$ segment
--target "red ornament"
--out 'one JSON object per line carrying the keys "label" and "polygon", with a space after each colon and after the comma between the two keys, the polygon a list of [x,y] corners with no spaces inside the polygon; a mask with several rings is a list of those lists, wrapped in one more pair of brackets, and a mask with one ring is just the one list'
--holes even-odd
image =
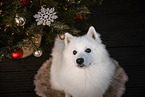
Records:
{"label": "red ornament", "polygon": [[75,22],[77,22],[82,19],[82,15],[81,14],[77,14],[75,18]]}
{"label": "red ornament", "polygon": [[23,53],[21,49],[20,50],[12,52],[11,53],[11,57],[14,59],[21,59],[23,55]]}
{"label": "red ornament", "polygon": [[24,6],[28,5],[28,4],[30,0],[18,0],[19,5],[24,7]]}

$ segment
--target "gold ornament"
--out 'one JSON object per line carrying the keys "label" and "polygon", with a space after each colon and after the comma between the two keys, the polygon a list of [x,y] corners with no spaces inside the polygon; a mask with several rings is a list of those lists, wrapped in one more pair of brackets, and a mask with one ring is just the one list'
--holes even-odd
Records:
{"label": "gold ornament", "polygon": [[62,32],[59,33],[59,38],[62,40],[66,39],[65,38],[65,34]]}

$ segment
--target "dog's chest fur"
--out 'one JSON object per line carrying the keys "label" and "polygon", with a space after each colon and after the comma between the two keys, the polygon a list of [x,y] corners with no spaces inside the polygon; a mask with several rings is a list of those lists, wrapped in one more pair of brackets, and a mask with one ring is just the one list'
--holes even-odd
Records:
{"label": "dog's chest fur", "polygon": [[[83,69],[71,68],[72,69],[65,67],[65,68],[63,67],[60,71],[59,78],[60,76],[59,80],[60,78],[60,83],[62,86],[64,90],[64,91],[69,93],[74,97],[100,97],[104,95],[101,95],[105,92],[109,85],[114,73],[113,70],[114,72],[113,68],[111,68],[106,66],[105,68],[102,66],[97,67],[97,66],[94,65],[94,66],[87,68]],[[112,67],[114,65],[110,66]],[[109,70],[112,69],[111,71]]]}

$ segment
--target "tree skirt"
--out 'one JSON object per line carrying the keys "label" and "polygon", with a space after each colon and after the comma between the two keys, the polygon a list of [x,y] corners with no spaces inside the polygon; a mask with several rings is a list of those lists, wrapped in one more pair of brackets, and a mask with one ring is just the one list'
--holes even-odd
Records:
{"label": "tree skirt", "polygon": [[[43,63],[43,64],[40,68],[35,76],[34,81],[35,88],[36,94],[42,97],[63,97],[65,96],[63,92],[54,90],[55,89],[52,89],[49,81],[50,79],[50,70],[52,59],[51,57],[50,59]],[[103,97],[121,97],[125,90],[125,84],[128,79],[127,75],[126,74],[123,69],[123,68],[120,67],[118,63],[114,60],[114,62],[116,66],[116,72],[114,77],[108,89],[105,93]]]}

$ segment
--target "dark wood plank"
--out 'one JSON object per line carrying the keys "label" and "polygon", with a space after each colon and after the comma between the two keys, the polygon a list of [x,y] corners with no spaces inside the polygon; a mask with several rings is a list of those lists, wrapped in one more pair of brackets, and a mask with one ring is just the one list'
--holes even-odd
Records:
{"label": "dark wood plank", "polygon": [[5,94],[1,94],[1,97],[39,97],[33,92],[24,92],[22,93],[11,93]]}
{"label": "dark wood plank", "polygon": [[129,80],[126,85],[126,91],[123,97],[143,97],[145,96],[144,92],[145,84],[144,85],[145,79],[145,46],[138,46],[140,47],[134,46],[136,47],[120,47],[108,48],[109,52],[111,55],[111,57],[115,58],[124,69],[126,72],[129,78]]}

